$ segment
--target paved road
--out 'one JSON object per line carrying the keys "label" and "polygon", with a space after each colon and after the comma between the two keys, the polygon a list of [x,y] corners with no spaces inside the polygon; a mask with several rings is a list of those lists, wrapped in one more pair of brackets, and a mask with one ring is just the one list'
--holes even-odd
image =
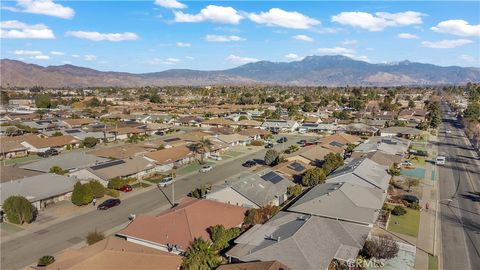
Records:
{"label": "paved road", "polygon": [[[120,206],[104,211],[94,211],[53,225],[45,229],[26,235],[1,244],[1,270],[21,268],[34,262],[42,256],[55,254],[66,248],[70,247],[83,241],[88,233],[95,230],[102,232],[127,222],[127,218],[130,213],[146,213],[170,204],[162,191],[158,189],[154,189],[145,192],[138,196],[134,196],[124,200]],[[245,170],[240,164],[249,159],[263,159],[266,150],[262,150],[251,155],[228,162],[217,166],[210,172],[202,174],[194,174],[184,179],[178,180],[175,184],[175,193],[176,201],[187,194],[195,188],[201,185],[214,184]],[[286,149],[289,145],[294,144],[303,137],[293,135],[289,137],[289,141],[283,145],[275,145],[276,150]],[[171,198],[171,186],[164,189],[167,196]]]}
{"label": "paved road", "polygon": [[[443,262],[443,268],[449,270],[478,269],[480,264],[480,192],[480,162],[477,155],[472,149],[456,118],[447,114],[449,110],[446,105],[442,105],[442,109],[444,117],[440,128],[439,143],[439,154],[447,157],[446,165],[439,167],[440,209],[441,230],[440,233]],[[441,132],[445,130],[450,130],[450,133]]]}

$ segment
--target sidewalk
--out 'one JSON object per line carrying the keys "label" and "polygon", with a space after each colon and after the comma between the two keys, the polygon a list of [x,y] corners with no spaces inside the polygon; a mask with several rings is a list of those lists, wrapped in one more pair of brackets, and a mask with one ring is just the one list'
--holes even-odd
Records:
{"label": "sidewalk", "polygon": [[[421,182],[423,186],[420,201],[420,205],[422,206],[422,210],[420,213],[420,221],[417,242],[417,250],[415,264],[415,268],[421,270],[428,270],[429,262],[429,255],[434,255],[434,245],[436,230],[435,226],[437,210],[436,206],[438,190],[437,191],[438,183],[438,173],[435,165],[428,161],[425,166],[425,178]],[[434,146],[428,149],[430,158],[436,156],[437,148]],[[431,135],[430,140],[432,141],[436,141],[436,137]],[[429,209],[427,210],[424,205],[429,204]],[[437,229],[439,227],[437,223]]]}

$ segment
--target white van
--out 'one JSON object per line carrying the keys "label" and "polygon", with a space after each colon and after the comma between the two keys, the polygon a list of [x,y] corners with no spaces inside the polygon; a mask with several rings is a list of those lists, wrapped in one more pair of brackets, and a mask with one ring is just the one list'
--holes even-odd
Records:
{"label": "white van", "polygon": [[436,165],[441,166],[441,165],[445,165],[446,158],[444,157],[446,156],[437,156],[436,161]]}

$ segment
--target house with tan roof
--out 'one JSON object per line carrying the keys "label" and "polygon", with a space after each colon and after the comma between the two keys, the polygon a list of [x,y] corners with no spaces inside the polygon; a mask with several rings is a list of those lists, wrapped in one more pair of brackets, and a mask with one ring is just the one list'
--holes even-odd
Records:
{"label": "house with tan roof", "polygon": [[130,270],[130,269],[173,270],[179,270],[183,259],[178,255],[136,244],[117,237],[109,237],[92,245],[83,247],[78,249],[68,249],[55,258],[55,262],[41,269],[50,270],[80,270],[103,269]]}
{"label": "house with tan roof", "polygon": [[11,137],[0,137],[0,160],[13,158],[14,157],[20,157],[28,155],[28,148],[21,144],[22,143],[16,140]]}
{"label": "house with tan roof", "polygon": [[248,129],[244,129],[238,132],[238,134],[249,137],[253,140],[257,140],[268,137],[271,133],[268,130],[256,128],[246,128]]}
{"label": "house with tan roof", "polygon": [[154,149],[146,147],[140,144],[124,144],[126,145],[115,146],[117,147],[104,148],[98,149],[87,153],[100,157],[115,159],[124,159],[142,155],[148,153]]}
{"label": "house with tan roof", "polygon": [[235,124],[235,122],[230,119],[226,118],[210,118],[212,119],[204,120],[201,124],[201,126],[204,127],[229,127]]}
{"label": "house with tan roof", "polygon": [[326,155],[333,152],[332,150],[326,148],[319,145],[310,145],[312,146],[308,146],[301,148],[297,151],[287,156],[287,160],[292,161],[298,161],[307,164],[317,165],[321,165]]}
{"label": "house with tan roof", "polygon": [[250,137],[238,134],[231,134],[229,135],[219,135],[215,137],[215,139],[230,146],[241,145],[246,145],[250,143],[251,139]]}
{"label": "house with tan roof", "polygon": [[169,171],[181,167],[186,164],[193,162],[195,159],[194,153],[186,146],[180,146],[176,147],[166,148],[150,152],[144,155],[145,158],[157,164],[157,171],[164,172]]}
{"label": "house with tan roof", "polygon": [[66,118],[68,119],[63,119],[62,122],[67,128],[79,128],[88,125],[93,124],[97,122],[98,121],[92,118],[74,118],[76,119],[70,118]]}
{"label": "house with tan roof", "polygon": [[63,136],[46,137],[42,138],[37,136],[25,136],[21,143],[25,147],[27,148],[29,152],[42,152],[47,150],[53,148],[60,150],[66,149],[68,145],[72,148],[77,148],[80,143],[81,142],[70,135],[61,135]]}
{"label": "house with tan roof", "polygon": [[262,122],[254,120],[248,119],[243,119],[245,120],[241,120],[235,123],[236,126],[246,128],[259,128],[262,124]]}
{"label": "house with tan roof", "polygon": [[119,127],[109,131],[109,133],[114,134],[115,138],[115,140],[124,140],[129,138],[130,136],[135,135],[139,135],[146,134],[147,132],[147,130],[138,128],[136,127],[131,127],[125,126],[127,127]]}
{"label": "house with tan roof", "polygon": [[309,169],[314,168],[314,166],[310,165],[311,164],[300,160],[292,160],[287,162],[283,162],[271,168],[275,171],[280,173],[288,179],[292,181],[298,182],[301,181],[301,178],[305,172]]}
{"label": "house with tan roof", "polygon": [[159,250],[168,251],[177,254],[181,254],[187,250],[194,238],[210,239],[209,228],[218,225],[222,225],[226,228],[229,228],[241,226],[247,209],[239,206],[226,204],[209,200],[186,197],[175,207],[157,216],[139,215],[124,229],[117,233],[116,235],[125,239],[130,242],[138,244]]}

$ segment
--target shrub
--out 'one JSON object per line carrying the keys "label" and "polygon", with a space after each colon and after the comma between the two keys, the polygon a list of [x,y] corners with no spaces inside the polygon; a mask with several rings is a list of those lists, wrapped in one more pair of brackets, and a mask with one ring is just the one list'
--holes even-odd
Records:
{"label": "shrub", "polygon": [[286,151],[285,149],[285,153],[290,154],[295,152],[299,150],[299,147],[296,145],[291,145]]}
{"label": "shrub", "polygon": [[116,178],[111,179],[108,183],[107,187],[110,189],[119,189],[123,187],[126,183],[125,180],[120,177],[116,177]]}
{"label": "shrub", "polygon": [[264,141],[258,140],[255,140],[251,141],[250,145],[255,146],[262,146],[264,145]]}
{"label": "shrub", "polygon": [[38,260],[37,265],[39,267],[44,267],[53,263],[55,260],[54,256],[48,255],[44,256],[43,256]]}
{"label": "shrub", "polygon": [[302,178],[302,185],[307,186],[314,186],[318,184],[324,183],[326,178],[326,175],[323,169],[319,168],[313,168],[306,171]]}
{"label": "shrub", "polygon": [[407,206],[410,208],[415,210],[419,210],[421,208],[419,204],[416,202],[412,202],[414,203],[411,203]]}
{"label": "shrub", "polygon": [[9,196],[4,202],[2,207],[6,215],[9,222],[16,224],[22,224],[25,222],[31,222],[34,217],[33,211],[34,213],[34,208],[32,204],[25,197],[21,196]]}
{"label": "shrub", "polygon": [[97,180],[93,180],[95,181],[90,181],[88,184],[90,187],[92,191],[95,198],[102,198],[105,194],[105,187]]}
{"label": "shrub", "polygon": [[400,206],[395,206],[391,211],[392,214],[396,216],[401,216],[407,213],[406,212],[406,211],[404,207]]}
{"label": "shrub", "polygon": [[398,244],[394,241],[392,237],[387,235],[383,235],[381,236],[377,236],[371,239],[366,241],[364,246],[360,253],[360,254],[368,259],[372,258],[381,259],[390,259],[396,257],[398,253],[399,249]]}
{"label": "shrub", "polygon": [[93,201],[94,195],[94,194],[89,184],[82,184],[79,182],[77,182],[74,187],[71,198],[72,203],[73,203],[78,206],[80,206],[88,204]]}
{"label": "shrub", "polygon": [[91,148],[95,147],[98,141],[96,138],[92,137],[86,137],[83,141],[83,145],[86,147]]}
{"label": "shrub", "polygon": [[52,173],[59,175],[63,175],[67,173],[67,171],[62,169],[62,168],[58,166],[54,166],[50,168],[49,172]]}
{"label": "shrub", "polygon": [[237,227],[234,227],[229,229],[225,229],[223,225],[215,225],[217,226],[210,227],[209,230],[210,235],[212,240],[214,249],[218,251],[222,250],[228,247],[231,240],[239,236],[241,232],[241,228]]}
{"label": "shrub", "polygon": [[302,186],[297,184],[296,185],[287,187],[287,195],[290,197],[295,197],[301,194],[302,190]]}
{"label": "shrub", "polygon": [[257,209],[249,209],[244,219],[244,224],[247,225],[262,224],[272,217],[279,211],[279,207],[277,206],[270,205]]}
{"label": "shrub", "polygon": [[395,176],[399,176],[400,174],[400,169],[397,168],[395,164],[391,166],[388,172],[391,174],[389,175]]}
{"label": "shrub", "polygon": [[110,197],[118,198],[120,196],[120,192],[118,190],[110,189],[105,189],[105,195],[112,196]]}
{"label": "shrub", "polygon": [[272,149],[270,149],[266,152],[264,160],[266,165],[271,166],[275,166],[278,162],[279,154],[276,150]]}
{"label": "shrub", "polygon": [[88,245],[92,245],[104,239],[105,238],[104,234],[100,232],[95,231],[93,232],[89,232],[86,238],[86,241]]}
{"label": "shrub", "polygon": [[202,185],[201,187],[197,188],[191,192],[191,197],[199,199],[204,197],[205,196],[207,192],[205,186]]}

